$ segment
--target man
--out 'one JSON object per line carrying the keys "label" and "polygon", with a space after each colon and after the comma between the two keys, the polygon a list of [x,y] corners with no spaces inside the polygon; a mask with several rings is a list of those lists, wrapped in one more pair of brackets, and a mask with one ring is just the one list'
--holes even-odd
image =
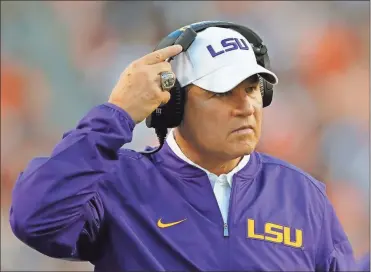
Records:
{"label": "man", "polygon": [[[56,145],[49,158],[34,158],[20,176],[14,189],[10,223],[16,236],[35,250],[52,257],[90,261],[97,271],[120,271],[131,270],[154,271],[196,270],[323,271],[348,270],[354,266],[352,248],[325,193],[324,186],[306,173],[283,161],[254,151],[261,133],[262,111],[262,97],[259,87],[258,75],[273,84],[278,82],[276,75],[257,64],[253,50],[236,50],[214,57],[210,56],[208,45],[216,46],[227,37],[234,37],[249,45],[245,37],[230,29],[212,27],[200,32],[186,53],[177,44],[149,54],[133,62],[122,74],[107,103],[95,107]],[[131,141],[134,127],[152,113],[160,104],[168,102],[171,97],[159,75],[173,71],[182,86],[187,86],[185,111],[181,125],[170,131],[165,144],[158,153],[146,155],[120,147]],[[166,60],[174,56],[173,68]]]}

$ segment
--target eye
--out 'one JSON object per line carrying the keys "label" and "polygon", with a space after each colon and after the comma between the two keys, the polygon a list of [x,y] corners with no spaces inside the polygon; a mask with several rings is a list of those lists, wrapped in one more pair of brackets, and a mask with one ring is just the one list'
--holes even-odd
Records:
{"label": "eye", "polygon": [[232,91],[227,91],[229,92],[221,93],[215,93],[215,96],[218,97],[223,97],[228,96],[232,94]]}
{"label": "eye", "polygon": [[255,91],[258,87],[258,85],[256,86],[250,86],[245,88],[246,93],[251,93]]}

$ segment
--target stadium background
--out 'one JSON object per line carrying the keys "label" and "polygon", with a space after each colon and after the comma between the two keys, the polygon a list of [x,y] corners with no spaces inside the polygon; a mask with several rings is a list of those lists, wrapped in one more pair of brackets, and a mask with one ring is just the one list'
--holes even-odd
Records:
{"label": "stadium background", "polygon": [[[369,251],[369,49],[369,2],[346,1],[308,2],[299,1],[285,2],[244,2],[240,1],[174,2],[166,1],[144,2],[62,2],[1,2],[1,220],[1,270],[92,270],[92,265],[85,263],[74,263],[51,259],[36,252],[25,246],[14,237],[9,228],[8,215],[12,187],[18,174],[32,157],[49,154],[52,148],[60,139],[63,132],[73,127],[80,118],[93,106],[106,100],[119,75],[131,61],[151,51],[162,36],[175,29],[189,23],[204,20],[227,20],[245,24],[259,33],[268,46],[274,71],[278,74],[280,81],[275,93],[273,104],[264,111],[263,136],[258,149],[293,163],[327,184],[328,193],[358,257]],[[157,144],[155,134],[142,123],[135,128],[134,140],[128,147],[139,150],[148,144]]]}

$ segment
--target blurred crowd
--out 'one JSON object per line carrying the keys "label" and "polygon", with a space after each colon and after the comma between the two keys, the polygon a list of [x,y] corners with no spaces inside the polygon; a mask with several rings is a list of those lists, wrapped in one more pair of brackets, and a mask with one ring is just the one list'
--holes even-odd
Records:
{"label": "blurred crowd", "polygon": [[[281,80],[276,88],[272,105],[264,110],[263,135],[258,150],[288,161],[301,168],[326,184],[328,194],[355,250],[357,259],[369,251],[369,169],[369,125],[369,83],[370,1],[325,1],[321,2],[289,1],[206,1],[202,2],[152,1],[54,1],[1,2],[1,217],[1,270],[75,270],[93,270],[89,263],[77,263],[51,259],[27,247],[17,240],[11,232],[8,221],[12,187],[20,172],[34,156],[47,156],[66,130],[73,128],[79,120],[91,107],[106,101],[119,75],[130,62],[152,51],[161,38],[177,28],[193,22],[207,20],[227,20],[246,25],[260,34],[269,50],[272,68]],[[135,128],[133,141],[126,147],[138,150],[158,143],[154,131],[141,123]]]}

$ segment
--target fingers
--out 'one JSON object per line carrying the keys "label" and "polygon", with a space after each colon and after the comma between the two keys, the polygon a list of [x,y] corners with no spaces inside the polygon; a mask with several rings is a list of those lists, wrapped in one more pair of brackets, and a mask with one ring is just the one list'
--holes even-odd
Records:
{"label": "fingers", "polygon": [[161,62],[150,66],[150,69],[152,69],[154,73],[159,74],[162,72],[172,72],[172,68],[170,63],[168,62]]}
{"label": "fingers", "polygon": [[174,45],[158,50],[146,55],[140,59],[139,58],[139,62],[144,64],[151,65],[158,63],[163,62],[169,58],[178,55],[182,50],[182,46],[180,45]]}
{"label": "fingers", "polygon": [[164,105],[165,104],[170,100],[171,96],[170,92],[166,91],[162,91],[160,95],[161,95],[161,105]]}
{"label": "fingers", "polygon": [[161,75],[159,75],[163,72],[172,72],[172,68],[169,62],[162,62],[149,66],[148,66],[151,70],[151,74],[153,77],[153,78],[157,85],[161,87]]}

